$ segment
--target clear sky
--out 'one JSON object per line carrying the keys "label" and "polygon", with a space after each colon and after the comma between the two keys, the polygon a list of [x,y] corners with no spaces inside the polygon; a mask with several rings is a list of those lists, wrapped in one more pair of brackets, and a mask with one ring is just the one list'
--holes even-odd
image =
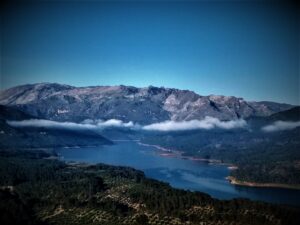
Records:
{"label": "clear sky", "polygon": [[299,95],[300,84],[299,77],[299,7],[296,3],[267,1],[176,1],[167,1],[163,2],[153,1],[126,2],[98,1],[41,1],[28,3],[24,0],[23,3],[10,1],[1,5],[1,89],[27,83],[46,82],[56,82],[79,86],[102,85],[116,85],[121,84],[141,87],[150,85],[192,90],[202,95],[215,94],[240,96],[248,100],[264,100],[300,104]]}

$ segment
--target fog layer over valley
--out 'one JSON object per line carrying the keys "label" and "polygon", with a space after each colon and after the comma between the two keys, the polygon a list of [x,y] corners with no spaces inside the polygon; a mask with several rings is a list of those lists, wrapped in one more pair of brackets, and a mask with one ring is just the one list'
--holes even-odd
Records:
{"label": "fog layer over valley", "polygon": [[230,174],[243,181],[285,184],[296,186],[300,184],[299,155],[300,141],[300,107],[293,107],[292,105],[269,102],[249,102],[240,98],[214,95],[202,96],[190,91],[167,88],[148,87],[142,88],[123,86],[74,87],[66,85],[46,83],[19,86],[0,92],[1,113],[0,148],[34,148],[57,147],[94,146],[113,144],[115,140],[137,140],[143,144],[156,145],[169,150],[179,152],[183,156],[204,159],[208,161],[213,160],[234,165],[238,168]]}
{"label": "fog layer over valley", "polygon": [[95,121],[91,120],[86,120],[80,123],[68,122],[62,122],[47,120],[39,119],[35,119],[16,121],[12,121],[8,120],[7,124],[14,127],[37,127],[50,128],[71,129],[80,130],[84,129],[101,130],[107,128],[128,128],[136,130],[162,131],[179,131],[199,129],[203,129],[208,130],[216,128],[225,129],[246,128],[247,122],[243,119],[228,121],[220,121],[219,119],[210,117],[206,117],[202,120],[180,121],[182,122],[170,121],[166,121],[158,123],[155,123],[143,126],[138,124],[131,121],[126,123],[120,120],[112,119],[106,121],[98,120]]}
{"label": "fog layer over valley", "polygon": [[263,127],[262,130],[268,132],[273,132],[278,131],[291,130],[296,128],[300,126],[300,121],[292,122],[294,121],[277,121],[270,125],[268,125]]}
{"label": "fog layer over valley", "polygon": [[[13,127],[29,127],[52,128],[60,129],[79,130],[102,130],[108,128],[127,128],[135,130],[158,131],[166,132],[171,131],[184,131],[202,129],[206,130],[210,130],[216,128],[228,130],[233,129],[242,128],[249,129],[249,127],[246,120],[242,119],[227,121],[220,121],[219,119],[207,116],[204,120],[176,121],[172,121],[170,120],[158,123],[151,124],[142,126],[137,123],[133,123],[132,121],[124,122],[120,120],[114,119],[110,119],[106,121],[98,120],[85,120],[81,123],[69,122],[63,122],[40,119],[33,119],[17,121],[11,120],[6,120],[7,124]],[[263,126],[260,130],[267,132],[274,132],[278,131],[291,130],[296,128],[300,126],[300,121],[275,121],[274,123],[267,125]]]}

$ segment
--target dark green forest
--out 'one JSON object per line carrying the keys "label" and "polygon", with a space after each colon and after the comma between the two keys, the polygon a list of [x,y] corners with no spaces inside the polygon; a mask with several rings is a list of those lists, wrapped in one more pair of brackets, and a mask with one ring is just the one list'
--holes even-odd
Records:
{"label": "dark green forest", "polygon": [[132,224],[158,224],[240,224],[244,225],[251,224],[299,224],[299,209],[275,205],[243,199],[237,199],[226,201],[217,200],[204,193],[181,190],[172,188],[169,184],[146,178],[143,172],[127,167],[112,166],[101,164],[92,165],[72,163],[67,164],[54,158],[52,154],[37,150],[25,151],[9,151],[1,150],[0,155],[0,171],[1,183],[0,198],[1,224],[97,224],[105,225]]}

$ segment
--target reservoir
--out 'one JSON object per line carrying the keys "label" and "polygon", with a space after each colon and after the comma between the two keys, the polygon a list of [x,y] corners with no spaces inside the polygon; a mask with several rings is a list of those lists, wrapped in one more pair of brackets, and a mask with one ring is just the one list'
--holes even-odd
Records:
{"label": "reservoir", "polygon": [[204,162],[185,159],[173,156],[166,156],[166,154],[153,146],[149,146],[141,145],[134,141],[116,141],[114,145],[101,146],[97,147],[71,148],[66,148],[56,149],[56,152],[60,155],[61,159],[67,162],[73,161],[91,163],[102,163],[121,166],[128,166],[145,172],[145,176],[169,183],[172,187],[195,191],[200,191],[208,194],[215,198],[221,199],[244,198],[269,202],[300,206],[300,191],[291,189],[246,187],[231,185],[225,178],[229,175],[230,171],[225,165],[211,164]]}

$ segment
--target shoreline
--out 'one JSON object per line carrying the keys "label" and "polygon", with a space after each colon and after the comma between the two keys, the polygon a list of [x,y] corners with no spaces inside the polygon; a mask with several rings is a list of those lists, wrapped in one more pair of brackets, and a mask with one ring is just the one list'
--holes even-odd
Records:
{"label": "shoreline", "polygon": [[177,157],[186,160],[196,161],[205,162],[210,164],[228,166],[226,167],[230,170],[237,169],[237,166],[234,165],[229,163],[225,163],[220,160],[216,159],[212,159],[202,158],[194,156],[183,155],[184,153],[184,152],[179,150],[175,150],[167,148],[157,145],[143,143],[139,141],[136,141],[136,143],[142,146],[153,147],[163,152],[163,153],[158,154],[165,157]]}
{"label": "shoreline", "polygon": [[[166,148],[158,145],[148,144],[140,142],[140,140],[127,140],[129,141],[133,141],[142,146],[153,147],[162,152],[158,154],[163,157],[172,157],[181,158],[181,159],[194,161],[205,162],[209,164],[226,166],[228,170],[235,170],[239,168],[236,165],[228,163],[224,163],[220,160],[214,159],[209,159],[192,156],[185,156],[183,151],[175,150]],[[232,185],[248,187],[267,188],[276,188],[287,189],[300,190],[300,184],[298,185],[294,185],[275,183],[258,183],[245,181],[241,181],[232,176],[227,176],[225,179]],[[94,146],[77,146],[75,147],[62,147],[65,148],[70,148],[70,149],[74,148],[91,147],[96,147]]]}
{"label": "shoreline", "polygon": [[230,182],[230,184],[238,186],[252,187],[263,188],[276,188],[287,189],[300,190],[300,185],[280,184],[282,183],[259,183],[253,182],[241,181],[232,176],[229,176],[225,178]]}
{"label": "shoreline", "polygon": [[[136,141],[139,145],[153,147],[165,153],[158,154],[164,157],[176,157],[181,158],[187,160],[195,161],[206,162],[210,164],[227,166],[228,170],[235,170],[239,168],[236,165],[228,163],[222,163],[221,160],[213,159],[209,159],[201,158],[193,156],[185,156],[183,155],[183,151],[168,149],[161,146],[157,145],[146,144],[139,141]],[[244,181],[237,180],[234,176],[229,176],[224,179],[228,180],[231,185],[242,186],[247,187],[268,188],[276,188],[287,189],[300,190],[300,184],[298,185],[294,185],[275,183],[259,183]]]}

